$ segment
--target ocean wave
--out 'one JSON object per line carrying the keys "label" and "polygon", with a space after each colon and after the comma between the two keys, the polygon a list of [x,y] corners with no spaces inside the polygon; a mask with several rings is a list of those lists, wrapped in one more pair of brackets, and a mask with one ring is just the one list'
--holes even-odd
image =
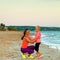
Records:
{"label": "ocean wave", "polygon": [[[43,44],[49,45],[49,48],[60,49],[60,32],[58,31],[42,31],[41,33],[42,35],[41,40]],[[33,33],[35,33],[34,31]],[[33,35],[32,37],[34,37]]]}
{"label": "ocean wave", "polygon": [[49,48],[51,48],[60,50],[60,44],[54,44],[44,41],[42,41],[42,44],[45,44],[49,46]]}

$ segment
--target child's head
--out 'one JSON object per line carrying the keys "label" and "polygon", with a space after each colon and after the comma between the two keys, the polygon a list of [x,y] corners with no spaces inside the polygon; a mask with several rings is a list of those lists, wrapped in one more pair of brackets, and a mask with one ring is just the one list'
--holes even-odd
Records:
{"label": "child's head", "polygon": [[24,30],[23,35],[21,39],[23,40],[23,39],[26,35],[29,36],[30,34],[30,30],[29,29],[25,29],[25,32]]}
{"label": "child's head", "polygon": [[36,26],[36,32],[40,31],[40,26]]}

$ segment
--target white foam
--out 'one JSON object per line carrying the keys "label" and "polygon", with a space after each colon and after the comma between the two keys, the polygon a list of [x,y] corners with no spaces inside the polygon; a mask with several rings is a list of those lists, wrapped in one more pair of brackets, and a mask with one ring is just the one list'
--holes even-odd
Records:
{"label": "white foam", "polygon": [[60,50],[60,47],[56,46],[49,46],[49,48],[52,48]]}
{"label": "white foam", "polygon": [[42,35],[42,37],[45,37],[47,35]]}
{"label": "white foam", "polygon": [[60,50],[60,44],[54,44],[47,42],[43,40],[42,39],[42,43],[48,45],[50,49],[51,48]]}

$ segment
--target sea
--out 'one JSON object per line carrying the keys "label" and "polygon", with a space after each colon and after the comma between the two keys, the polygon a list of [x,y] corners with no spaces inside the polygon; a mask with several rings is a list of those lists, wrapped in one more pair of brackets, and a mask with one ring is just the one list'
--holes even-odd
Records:
{"label": "sea", "polygon": [[[49,48],[52,48],[60,50],[60,31],[41,31],[42,37],[41,35],[41,40],[42,44],[45,44],[49,46]],[[35,34],[37,32],[33,31],[31,33]]]}
{"label": "sea", "polygon": [[[42,36],[41,39],[42,43],[48,45],[49,45],[50,48],[59,49],[60,49],[60,27],[40,27]],[[24,31],[27,27],[31,32],[31,33],[35,34],[36,33],[35,30],[35,26],[6,26],[10,28],[15,28],[20,31]]]}

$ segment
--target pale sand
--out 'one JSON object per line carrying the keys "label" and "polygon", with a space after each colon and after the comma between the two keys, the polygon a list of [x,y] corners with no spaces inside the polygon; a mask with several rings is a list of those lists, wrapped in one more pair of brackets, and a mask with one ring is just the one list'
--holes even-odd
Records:
{"label": "pale sand", "polygon": [[[21,39],[20,39],[22,35],[22,32],[14,31],[16,32],[12,31],[4,31],[6,32],[0,31],[0,60],[60,60],[60,50],[49,48],[49,46],[42,44],[40,46],[40,50],[43,54],[44,56],[38,59],[37,58],[33,59],[22,59],[21,56],[20,48],[21,44]],[[32,54],[35,56],[36,53]]]}

